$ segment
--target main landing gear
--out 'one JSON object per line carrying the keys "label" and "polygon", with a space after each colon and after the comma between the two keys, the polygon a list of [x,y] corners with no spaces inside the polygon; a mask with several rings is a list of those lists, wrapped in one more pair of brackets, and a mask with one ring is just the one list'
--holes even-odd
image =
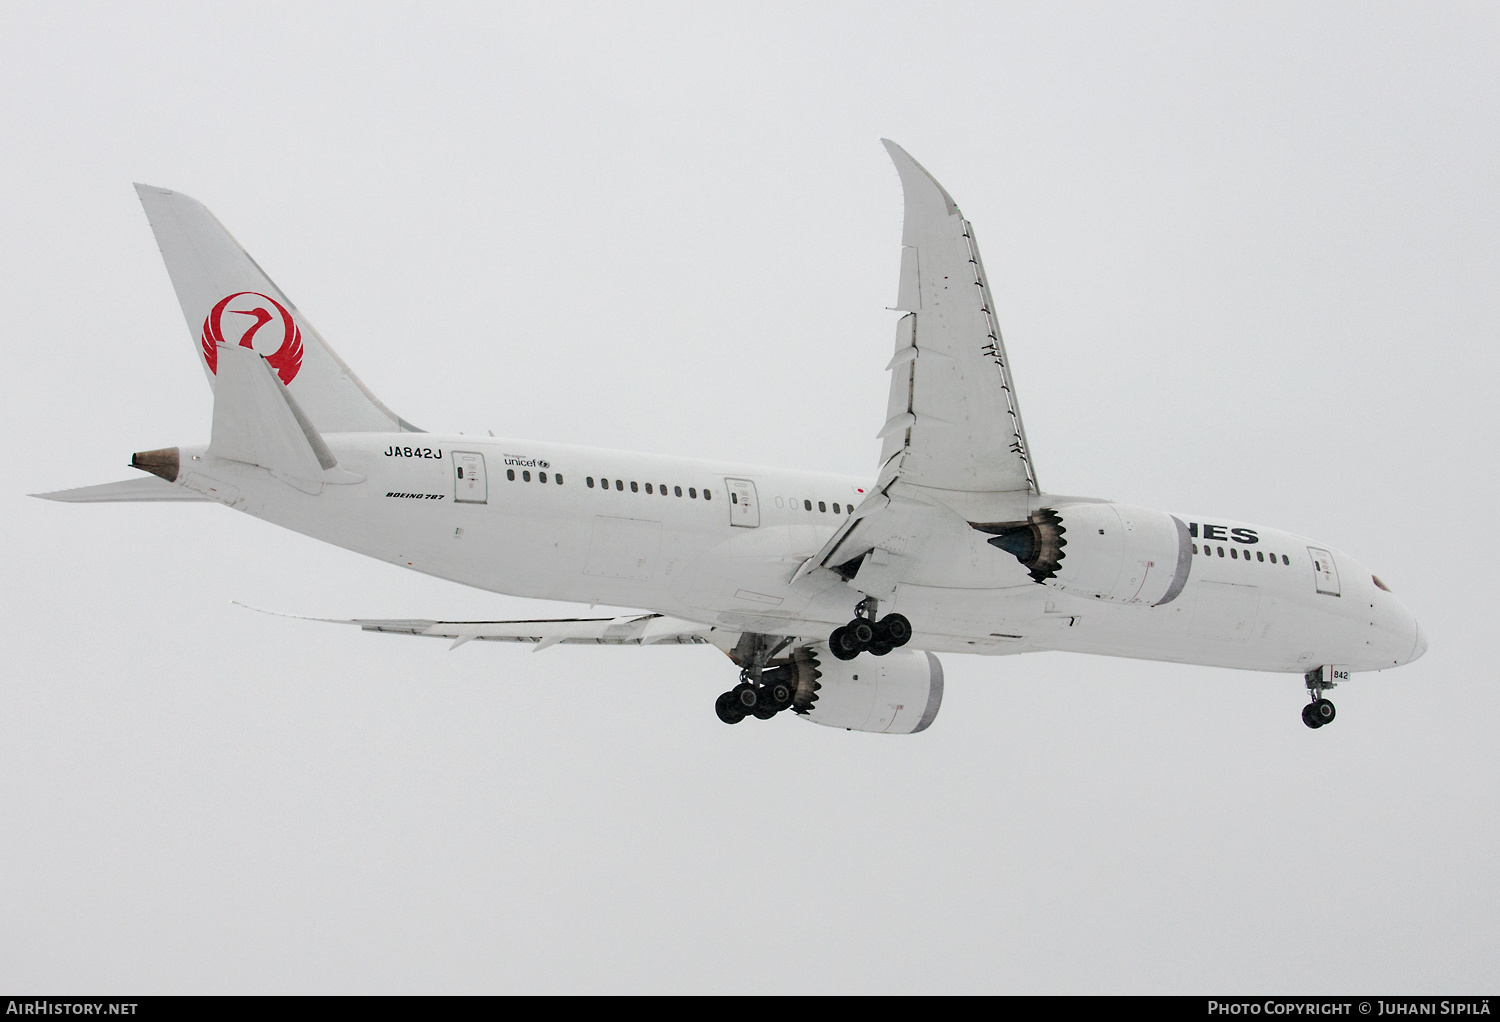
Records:
{"label": "main landing gear", "polygon": [[792,706],[796,691],[796,669],[790,666],[768,667],[769,661],[792,641],[792,637],[777,637],[748,632],[743,634],[731,656],[742,667],[740,684],[716,698],[715,709],[720,720],[727,724],[737,724],[749,715],[765,720]]}
{"label": "main landing gear", "polygon": [[1305,675],[1305,682],[1313,700],[1302,709],[1302,719],[1307,728],[1316,729],[1334,721],[1336,714],[1335,705],[1322,695],[1325,690],[1335,686],[1331,680],[1324,681],[1325,668],[1320,667]]}
{"label": "main landing gear", "polygon": [[868,652],[876,656],[883,656],[908,642],[913,632],[909,620],[899,613],[893,613],[876,620],[876,600],[867,597],[856,607],[856,617],[846,625],[835,629],[829,636],[828,643],[832,655],[841,660],[851,660],[862,652]]}
{"label": "main landing gear", "polygon": [[757,686],[749,681],[743,681],[733,689],[720,695],[715,704],[715,711],[720,720],[728,724],[736,724],[749,715],[762,720],[767,720],[793,705],[794,689],[786,680],[776,677],[784,668],[777,668],[763,672],[762,684]]}

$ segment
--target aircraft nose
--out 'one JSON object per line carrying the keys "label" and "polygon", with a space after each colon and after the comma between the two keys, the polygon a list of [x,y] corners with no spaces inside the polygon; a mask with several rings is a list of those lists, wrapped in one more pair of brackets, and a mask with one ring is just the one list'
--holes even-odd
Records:
{"label": "aircraft nose", "polygon": [[1428,640],[1419,623],[1415,623],[1415,638],[1413,648],[1410,656],[1408,662],[1412,662],[1424,655],[1428,648]]}

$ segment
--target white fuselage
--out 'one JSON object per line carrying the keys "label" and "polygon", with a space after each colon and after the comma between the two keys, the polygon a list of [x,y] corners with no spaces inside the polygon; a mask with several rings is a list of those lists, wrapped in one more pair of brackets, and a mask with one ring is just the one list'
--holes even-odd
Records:
{"label": "white fuselage", "polygon": [[[793,578],[865,496],[866,479],[497,438],[410,433],[325,435],[349,481],[312,494],[281,481],[264,469],[207,455],[205,447],[182,447],[182,484],[209,493],[232,507],[309,536],[411,569],[498,593],[553,600],[631,607],[742,630],[820,639],[851,617],[862,595],[828,570]],[[1178,515],[1194,528],[1195,553],[1182,595],[1158,608],[1093,600],[1034,583],[1019,563],[955,517],[942,557],[918,558],[930,574],[904,581],[881,610],[900,610],[914,625],[914,649],[995,654],[1059,650],[1298,674],[1327,663],[1373,671],[1414,660],[1424,646],[1414,617],[1353,558],[1299,536],[1246,523]],[[1330,555],[1335,580],[1315,569],[1312,550]]]}

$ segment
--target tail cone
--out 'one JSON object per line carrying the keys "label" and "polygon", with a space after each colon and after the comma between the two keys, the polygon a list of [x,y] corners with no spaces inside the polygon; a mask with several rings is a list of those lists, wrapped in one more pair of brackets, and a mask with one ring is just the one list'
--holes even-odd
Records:
{"label": "tail cone", "polygon": [[180,453],[177,447],[134,453],[129,464],[134,468],[153,474],[169,482],[176,483],[180,469]]}

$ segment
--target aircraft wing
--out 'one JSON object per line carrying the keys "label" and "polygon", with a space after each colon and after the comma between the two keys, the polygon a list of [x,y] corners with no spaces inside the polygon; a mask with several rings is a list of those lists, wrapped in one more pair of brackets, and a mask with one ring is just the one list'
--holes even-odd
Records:
{"label": "aircraft wing", "polygon": [[731,645],[740,632],[650,613],[612,617],[489,621],[448,621],[425,619],[344,619],[300,618],[328,623],[355,625],[366,631],[424,636],[451,639],[453,649],[473,640],[532,643],[536,652],[556,644],[618,645],[693,644]]}
{"label": "aircraft wing", "polygon": [[994,304],[972,229],[944,188],[900,146],[883,139],[902,181],[905,209],[897,309],[908,313],[898,322],[895,353],[888,367],[892,374],[887,420],[879,435],[883,442],[879,491],[892,481],[935,490],[968,493],[1039,492]]}
{"label": "aircraft wing", "polygon": [[[1040,493],[992,297],[972,228],[944,188],[899,145],[882,139],[903,185],[905,212],[896,310],[904,312],[897,325],[886,420],[877,437],[883,442],[878,483],[822,550],[799,569],[798,578],[817,568],[832,568],[848,580],[855,574],[880,581],[850,581],[864,592],[888,594],[902,570],[894,561],[877,573],[878,551],[904,550],[919,538],[939,534],[962,536],[971,524],[1025,520],[1032,497]],[[876,550],[869,564],[860,560]]]}

